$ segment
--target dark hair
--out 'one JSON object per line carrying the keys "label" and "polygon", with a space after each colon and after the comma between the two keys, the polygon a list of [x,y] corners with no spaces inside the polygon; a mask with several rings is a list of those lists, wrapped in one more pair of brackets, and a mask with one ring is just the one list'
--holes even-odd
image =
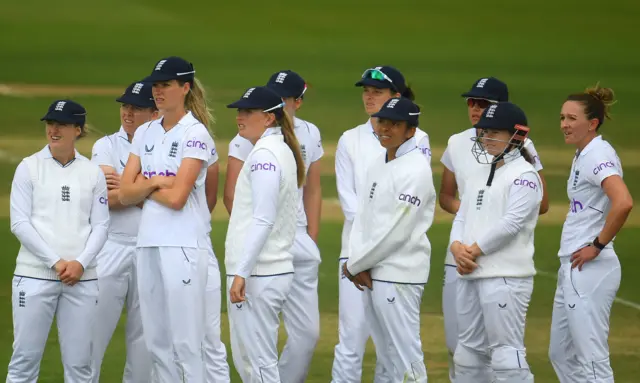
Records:
{"label": "dark hair", "polygon": [[301,148],[294,131],[294,125],[289,113],[282,109],[277,109],[274,114],[275,114],[277,124],[281,127],[281,130],[284,137],[284,141],[289,147],[293,153],[296,162],[297,180],[298,189],[305,183],[305,165],[302,157]]}
{"label": "dark hair", "polygon": [[587,88],[584,92],[571,94],[567,97],[566,101],[574,101],[578,102],[583,106],[585,115],[590,120],[595,118],[599,120],[596,132],[604,122],[605,118],[610,120],[610,107],[616,102],[614,91],[610,88],[602,88],[597,84],[593,87]]}
{"label": "dark hair", "polygon": [[408,83],[405,90],[401,95],[401,96],[407,98],[412,101],[416,100],[415,99],[415,95],[414,92],[409,85]]}
{"label": "dark hair", "polygon": [[533,156],[531,154],[528,149],[527,149],[523,146],[521,146],[519,150],[524,159],[530,164],[533,165],[535,164],[535,160]]}

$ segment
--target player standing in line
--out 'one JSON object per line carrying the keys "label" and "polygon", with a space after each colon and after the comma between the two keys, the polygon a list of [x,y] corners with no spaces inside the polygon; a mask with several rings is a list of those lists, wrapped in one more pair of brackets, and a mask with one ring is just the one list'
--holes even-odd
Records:
{"label": "player standing in line", "polygon": [[621,162],[613,147],[600,136],[598,131],[609,116],[609,108],[614,102],[614,92],[609,88],[601,88],[597,85],[584,92],[570,95],[562,106],[560,117],[560,125],[566,143],[577,147],[567,185],[570,206],[563,228],[559,252],[560,264],[553,310],[549,354],[552,364],[561,383],[580,383],[614,382],[614,375],[610,363],[608,340],[610,311],[621,281],[621,266],[612,242],[623,226],[633,206],[633,200],[624,182]]}
{"label": "player standing in line", "polygon": [[42,121],[46,122],[47,147],[21,161],[16,170],[11,189],[10,202],[11,231],[21,243],[12,285],[13,328],[14,332],[13,353],[8,366],[6,383],[25,383],[38,381],[40,364],[54,316],[57,323],[63,365],[65,383],[91,383],[92,365],[92,333],[98,296],[98,285],[95,258],[107,239],[109,216],[106,179],[97,165],[93,164],[75,150],[75,141],[86,134],[85,125],[86,110],[79,104],[70,100],[60,100],[52,103]]}
{"label": "player standing in line", "polygon": [[272,383],[281,381],[278,365],[277,334],[280,323],[279,314],[283,309],[293,281],[293,254],[288,251],[293,244],[296,228],[296,216],[298,204],[298,189],[303,185],[305,168],[291,118],[284,109],[285,104],[279,95],[267,87],[257,87],[248,89],[240,99],[227,107],[238,109],[237,122],[239,134],[252,143],[253,147],[237,179],[232,210],[225,245],[225,262],[229,292],[228,311],[234,361],[240,361],[236,368],[243,381]]}
{"label": "player standing in line", "polygon": [[158,114],[151,91],[151,85],[134,81],[116,101],[120,103],[120,116],[121,126],[118,132],[95,141],[92,151],[92,162],[99,165],[106,177],[110,215],[108,239],[97,257],[97,264],[99,295],[96,319],[94,328],[93,361],[93,383],[99,383],[102,362],[108,345],[119,321],[125,300],[127,309],[126,330],[126,361],[123,379],[124,383],[134,382],[147,383],[150,375],[150,358],[144,341],[137,284],[136,257],[136,241],[142,206],[123,206],[118,199],[120,176],[129,157],[131,141],[137,128],[143,124],[156,118]]}
{"label": "player standing in line", "polygon": [[210,231],[208,205],[205,182],[214,143],[206,127],[212,118],[207,107],[203,87],[195,77],[194,65],[176,56],[160,60],[145,81],[153,84],[153,96],[157,107],[164,116],[137,129],[132,144],[132,150],[121,180],[120,201],[127,206],[144,202],[137,241],[138,283],[145,340],[152,357],[152,376],[163,382],[204,382],[203,344],[205,332],[207,269],[211,251],[208,235]]}
{"label": "player standing in line", "polygon": [[534,234],[542,199],[542,183],[533,165],[535,160],[523,145],[529,130],[524,112],[513,103],[504,102],[490,105],[483,113],[475,128],[482,129],[472,149],[477,161],[486,165],[465,181],[465,191],[451,231],[451,249],[460,275],[456,296],[459,339],[454,356],[456,383],[488,383],[493,381],[514,383],[534,381],[527,362],[524,338],[526,313],[533,289],[533,277],[536,273],[533,260],[534,250]]}
{"label": "player standing in line", "polygon": [[[303,160],[305,164],[306,181],[304,187],[299,190],[298,197],[297,229],[293,245],[290,250],[294,258],[294,277],[290,292],[283,308],[283,316],[287,339],[280,358],[279,367],[282,382],[300,382],[305,381],[319,335],[320,319],[317,290],[319,265],[321,261],[317,240],[319,230],[322,199],[320,179],[320,158],[324,155],[319,129],[313,124],[294,116],[303,102],[303,96],[307,89],[305,81],[295,72],[288,70],[273,73],[266,85],[282,97],[285,103],[285,109],[293,119],[295,134],[300,144]],[[231,214],[236,181],[242,167],[253,147],[252,143],[238,134],[229,144],[229,159],[225,187],[225,205]]]}
{"label": "player standing in line", "polygon": [[[472,127],[464,131],[453,135],[449,138],[447,146],[441,158],[443,169],[439,198],[440,207],[446,211],[455,215],[459,208],[464,193],[466,180],[485,167],[474,158],[471,149],[474,145],[473,138],[478,136],[482,130]],[[455,373],[453,358],[458,338],[456,304],[456,283],[458,279],[455,260],[448,246],[446,253],[444,272],[444,284],[442,294],[442,305],[446,343],[449,353],[449,373],[450,381],[454,383]],[[461,95],[466,98],[469,119],[473,127],[479,120],[484,110],[492,104],[508,101],[509,95],[507,85],[495,77],[486,77],[477,80],[468,92]],[[540,209],[540,214],[546,213],[548,209],[548,194],[542,172],[543,168],[532,141],[528,138],[524,141],[524,146],[534,160],[534,167],[540,176],[543,187],[543,197]]]}
{"label": "player standing in line", "polygon": [[[342,234],[339,266],[339,342],[336,346],[332,371],[332,382],[337,383],[361,382],[362,363],[366,345],[370,333],[366,323],[363,295],[343,274],[343,266],[349,256],[349,240],[354,217],[357,211],[358,196],[362,193],[368,193],[364,184],[367,170],[371,162],[386,151],[375,134],[373,124],[376,118],[370,118],[367,122],[343,133],[338,142],[335,158],[335,167],[337,187],[340,203],[345,219]],[[379,111],[384,103],[391,98],[403,96],[413,101],[414,97],[413,91],[406,85],[404,76],[396,68],[389,66],[381,66],[365,70],[360,80],[354,85],[363,87],[362,98],[366,113],[370,116]],[[414,136],[418,147],[430,163],[431,154],[428,135],[417,127]],[[380,377],[384,374],[381,363],[377,363],[376,376]]]}
{"label": "player standing in line", "polygon": [[364,286],[370,288],[364,291],[367,322],[373,337],[378,355],[381,355],[388,380],[392,382],[427,382],[427,374],[420,335],[420,309],[424,288],[429,276],[431,246],[426,234],[433,221],[436,196],[430,167],[419,151],[414,136],[419,120],[420,108],[407,98],[392,98],[386,102],[380,111],[371,116],[379,119],[374,129],[379,140],[386,152],[370,163],[365,184],[369,192],[360,194],[350,242],[350,257],[343,267],[344,275],[362,291]]}

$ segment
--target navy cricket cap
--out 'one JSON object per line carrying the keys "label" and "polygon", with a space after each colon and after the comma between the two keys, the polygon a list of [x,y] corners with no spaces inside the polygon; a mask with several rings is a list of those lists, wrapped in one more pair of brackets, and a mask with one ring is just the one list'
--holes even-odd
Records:
{"label": "navy cricket cap", "polygon": [[485,77],[487,78],[482,78],[476,81],[468,92],[462,94],[462,97],[471,98],[483,99],[496,102],[505,102],[509,101],[508,87],[505,83],[494,77]]}
{"label": "navy cricket cap", "polygon": [[411,126],[417,127],[419,123],[420,108],[408,98],[402,97],[397,98],[392,98],[387,101],[378,112],[371,116],[374,117],[386,119],[394,121],[406,121]]}
{"label": "navy cricket cap", "polygon": [[475,128],[482,129],[508,130],[512,132],[519,130],[517,126],[527,127],[528,123],[527,118],[523,110],[515,104],[508,102],[501,102],[499,103],[493,104],[486,108],[477,124],[474,125]]}
{"label": "navy cricket cap", "polygon": [[182,58],[175,56],[171,56],[160,60],[156,63],[151,74],[142,81],[152,83],[173,80],[180,80],[186,82],[193,82],[195,75],[195,70],[192,64]]}
{"label": "navy cricket cap", "polygon": [[152,83],[134,82],[127,87],[125,91],[116,101],[121,103],[143,108],[156,108],[155,102],[153,98],[152,91]]}
{"label": "navy cricket cap", "polygon": [[53,121],[66,124],[74,124],[84,128],[87,111],[83,106],[76,102],[69,100],[56,100],[49,106],[48,111],[45,116],[40,119],[42,121]]}
{"label": "navy cricket cap", "polygon": [[267,82],[266,86],[273,90],[283,98],[292,97],[298,99],[302,97],[307,89],[306,81],[298,74],[290,70],[283,70],[273,74]]}
{"label": "navy cricket cap", "polygon": [[281,109],[284,105],[282,97],[266,86],[261,86],[257,87],[248,88],[240,99],[232,103],[227,105],[227,108],[242,109],[260,109],[266,112],[276,113],[276,109]]}
{"label": "navy cricket cap", "polygon": [[378,67],[367,69],[363,74],[361,80],[356,83],[355,86],[372,86],[378,88],[386,88],[394,90],[399,93],[404,93],[407,87],[405,82],[405,78],[399,70],[391,66],[378,66]]}

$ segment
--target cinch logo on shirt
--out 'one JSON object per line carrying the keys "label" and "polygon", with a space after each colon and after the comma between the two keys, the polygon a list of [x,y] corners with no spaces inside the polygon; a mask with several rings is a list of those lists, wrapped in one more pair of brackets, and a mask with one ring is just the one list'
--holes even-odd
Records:
{"label": "cinch logo on shirt", "polygon": [[99,203],[102,204],[107,205],[108,203],[108,199],[104,197],[100,197],[99,199]]}
{"label": "cinch logo on shirt", "polygon": [[188,141],[187,142],[186,146],[190,148],[198,148],[203,150],[207,150],[207,146],[206,143],[201,141],[195,139],[195,138]]}
{"label": "cinch logo on shirt", "polygon": [[[576,213],[583,210],[583,205],[580,201],[573,199],[570,202],[570,210],[572,213]],[[579,210],[578,208],[579,206]]]}
{"label": "cinch logo on shirt", "polygon": [[421,151],[423,155],[425,155],[432,156],[431,149],[429,148],[420,148]]}
{"label": "cinch logo on shirt", "polygon": [[528,180],[519,179],[515,179],[517,180],[514,180],[514,185],[526,187],[528,187],[534,190],[537,190],[538,186],[536,183]]}
{"label": "cinch logo on shirt", "polygon": [[271,171],[276,171],[276,167],[273,163],[267,162],[263,163],[258,163],[251,165],[251,172],[262,170]]}
{"label": "cinch logo on shirt", "polygon": [[399,196],[399,200],[410,203],[413,205],[418,206],[420,206],[421,201],[418,197],[412,196],[408,194],[400,194]]}
{"label": "cinch logo on shirt", "polygon": [[601,163],[593,169],[593,174],[596,175],[605,168],[611,168],[616,166],[610,161],[606,161],[606,162]]}
{"label": "cinch logo on shirt", "polygon": [[154,171],[147,171],[143,172],[143,175],[147,178],[151,178],[151,177],[156,175],[163,176],[176,176],[176,174],[172,172],[167,169],[166,171],[162,171],[158,172]]}

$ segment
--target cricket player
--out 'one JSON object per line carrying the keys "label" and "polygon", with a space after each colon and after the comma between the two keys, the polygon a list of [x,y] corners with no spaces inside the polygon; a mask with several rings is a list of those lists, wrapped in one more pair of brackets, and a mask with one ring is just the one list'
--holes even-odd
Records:
{"label": "cricket player", "polygon": [[[301,152],[305,166],[306,180],[305,185],[299,189],[298,198],[297,227],[293,245],[290,250],[294,258],[294,276],[290,292],[283,309],[283,317],[287,339],[280,358],[279,367],[282,382],[301,382],[305,381],[315,348],[319,337],[320,317],[318,303],[318,273],[321,260],[317,242],[319,232],[322,197],[320,178],[320,159],[324,154],[319,129],[313,124],[295,116],[302,103],[307,88],[305,80],[298,74],[290,70],[283,70],[273,74],[266,85],[280,95],[285,103],[285,109],[293,119],[295,134],[300,144]],[[229,159],[227,168],[225,188],[225,204],[229,213],[231,213],[236,182],[241,169],[253,147],[252,143],[238,134],[229,144]]]}
{"label": "cricket player", "polygon": [[[332,382],[337,383],[361,382],[362,364],[366,343],[370,334],[365,317],[363,294],[344,275],[342,271],[349,254],[349,239],[358,204],[358,198],[361,193],[368,193],[365,184],[366,171],[373,160],[385,152],[374,132],[376,118],[371,117],[367,122],[343,133],[338,142],[335,158],[335,167],[337,187],[340,204],[345,218],[342,234],[338,273],[339,277],[339,342],[336,346],[332,371]],[[395,68],[390,66],[379,66],[365,71],[360,79],[355,85],[363,88],[362,98],[366,113],[370,116],[379,111],[384,103],[394,97],[403,96],[411,100],[415,99],[413,92],[406,84],[404,75]],[[419,149],[430,164],[431,152],[428,135],[417,127],[414,137]],[[384,373],[382,363],[376,366],[376,375],[379,379]]]}
{"label": "cricket player", "polygon": [[156,118],[158,114],[152,95],[151,84],[135,82],[128,86],[124,92],[116,101],[120,103],[120,116],[121,126],[118,132],[95,141],[92,151],[92,162],[100,166],[106,178],[108,193],[108,203],[111,217],[107,241],[97,257],[97,265],[99,292],[96,320],[94,328],[93,359],[93,383],[99,383],[103,357],[120,318],[125,301],[127,309],[126,326],[126,361],[123,379],[123,383],[145,383],[149,381],[151,368],[150,357],[144,342],[137,282],[136,257],[136,240],[142,209],[142,203],[137,206],[124,206],[119,202],[120,175],[124,169],[131,150],[131,141],[137,128],[147,122]]}
{"label": "cricket player", "polygon": [[236,119],[240,135],[251,142],[253,147],[238,177],[225,245],[225,262],[229,294],[228,309],[231,337],[232,354],[239,374],[245,383],[254,382],[274,383],[281,381],[278,365],[277,335],[280,322],[279,318],[291,289],[294,277],[293,255],[289,250],[293,244],[296,230],[296,217],[298,209],[298,189],[304,184],[305,166],[291,119],[284,109],[285,104],[280,96],[267,86],[249,88],[239,100],[226,106],[239,110]]}
{"label": "cricket player", "polygon": [[194,66],[182,58],[173,56],[158,61],[151,74],[143,81],[153,84],[152,92],[157,108],[164,114],[161,118],[139,127],[135,133],[129,158],[122,177],[119,197],[124,206],[144,202],[137,241],[138,286],[145,341],[152,357],[152,375],[160,382],[175,382],[179,381],[199,383],[204,381],[203,343],[205,338],[206,288],[211,249],[208,201],[205,192],[205,182],[213,145],[213,141],[206,127],[211,119],[202,87],[195,77]]}
{"label": "cricket player", "polygon": [[459,338],[454,357],[456,383],[523,382],[533,383],[534,379],[527,362],[524,341],[525,317],[533,289],[533,277],[536,272],[533,261],[534,249],[534,233],[542,199],[542,183],[534,165],[535,161],[524,145],[529,130],[524,112],[513,103],[501,102],[487,107],[475,127],[482,130],[472,149],[477,161],[486,165],[465,181],[465,191],[451,231],[451,249],[460,275],[456,295]]}
{"label": "cricket player", "polygon": [[614,383],[614,375],[611,367],[608,342],[610,311],[621,281],[621,267],[612,242],[623,226],[633,206],[633,200],[623,180],[623,172],[620,160],[613,147],[599,135],[599,131],[614,101],[614,92],[609,88],[602,88],[596,85],[582,93],[570,94],[561,108],[560,125],[566,144],[575,146],[576,150],[567,184],[567,191],[570,204],[562,232],[559,252],[560,264],[552,317],[549,356],[560,383]]}
{"label": "cricket player", "polygon": [[12,303],[14,336],[13,351],[8,367],[6,383],[29,383],[38,381],[41,361],[53,319],[56,317],[65,383],[90,383],[92,378],[92,334],[98,297],[98,277],[95,258],[106,241],[109,224],[109,212],[106,180],[99,167],[75,151],[76,140],[86,135],[85,121],[86,109],[72,100],[57,100],[52,103],[42,120],[46,122],[46,135],[48,143],[42,150],[22,160],[16,170],[12,184],[10,198],[10,211],[11,231],[21,243],[12,284]]}
{"label": "cricket player", "polygon": [[[453,135],[449,138],[447,146],[440,160],[443,165],[443,171],[439,196],[439,203],[443,210],[455,215],[459,208],[464,193],[466,180],[485,167],[474,158],[471,150],[474,144],[473,139],[480,134],[482,130],[472,127],[464,131]],[[442,305],[446,343],[449,353],[449,377],[451,382],[455,381],[453,357],[458,339],[456,305],[456,284],[458,277],[455,262],[448,245],[446,253],[444,271],[444,284],[442,294]],[[466,100],[468,115],[472,126],[478,122],[484,110],[490,105],[508,101],[509,97],[507,85],[495,77],[486,77],[477,79],[469,91],[461,94]],[[525,147],[534,160],[534,167],[540,176],[543,187],[543,198],[541,203],[540,214],[546,213],[548,209],[548,193],[542,172],[543,168],[533,142],[527,137],[524,143]]]}
{"label": "cricket player", "polygon": [[370,163],[365,184],[369,192],[360,194],[349,245],[349,258],[343,267],[344,274],[359,290],[364,290],[366,317],[379,358],[378,362],[383,364],[389,382],[427,382],[427,375],[420,335],[420,309],[423,291],[429,275],[431,246],[426,234],[433,221],[436,196],[430,167],[419,150],[414,136],[419,120],[420,108],[406,97],[389,99],[378,112],[371,116],[379,119],[374,128],[377,137],[386,151]]}

